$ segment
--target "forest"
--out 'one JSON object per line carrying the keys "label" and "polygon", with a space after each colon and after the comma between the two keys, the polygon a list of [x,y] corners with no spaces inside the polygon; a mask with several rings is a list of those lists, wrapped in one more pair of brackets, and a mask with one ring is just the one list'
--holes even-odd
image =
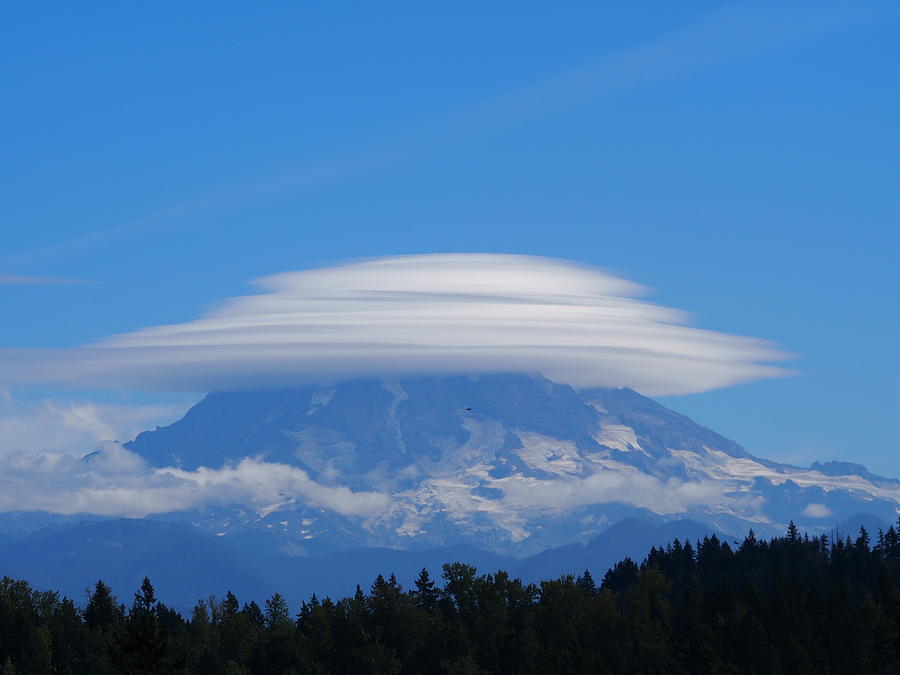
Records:
{"label": "forest", "polygon": [[640,564],[626,558],[618,563],[597,583],[589,571],[529,585],[501,571],[486,574],[458,561],[444,565],[440,581],[423,570],[411,588],[405,590],[392,575],[375,579],[371,586],[343,599],[308,597],[294,615],[286,599],[276,593],[262,604],[242,602],[231,593],[198,600],[189,616],[183,616],[157,599],[151,580],[146,578],[127,607],[102,580],[97,582],[81,606],[55,592],[32,589],[27,582],[5,578],[0,583],[0,673],[196,673],[201,674],[292,673],[900,673],[900,525],[871,536],[863,527],[855,538],[801,535],[792,522],[783,537],[759,541],[751,531],[740,544],[711,537],[652,549]]}

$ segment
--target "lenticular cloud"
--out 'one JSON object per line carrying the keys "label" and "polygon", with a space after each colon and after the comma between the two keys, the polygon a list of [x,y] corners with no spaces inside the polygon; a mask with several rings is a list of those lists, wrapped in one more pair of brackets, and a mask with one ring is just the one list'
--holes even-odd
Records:
{"label": "lenticular cloud", "polygon": [[391,376],[423,373],[534,372],[579,387],[631,387],[650,395],[699,392],[759,378],[783,375],[785,371],[766,363],[784,357],[765,341],[691,327],[687,314],[640,300],[643,288],[597,269],[563,261],[529,256],[474,254],[436,254],[382,258],[321,269],[276,274],[256,281],[262,293],[226,300],[216,309],[192,322],[143,329],[70,350],[8,350],[0,356],[0,381],[197,390],[285,384],[363,376]]}

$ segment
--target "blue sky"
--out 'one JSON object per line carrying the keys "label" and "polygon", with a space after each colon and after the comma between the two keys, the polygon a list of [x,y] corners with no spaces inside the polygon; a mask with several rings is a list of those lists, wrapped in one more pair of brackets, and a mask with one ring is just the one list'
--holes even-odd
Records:
{"label": "blue sky", "polygon": [[[650,301],[692,312],[697,327],[764,338],[793,353],[794,375],[663,400],[760,455],[800,463],[835,458],[861,462],[878,472],[898,476],[898,246],[900,126],[900,61],[896,44],[900,15],[895,3],[483,3],[302,6],[298,3],[155,5],[11,5],[0,28],[3,162],[0,166],[3,232],[0,248],[0,348],[69,347],[147,326],[191,321],[222,299],[251,292],[250,279],[370,256],[438,252],[518,253],[577,260],[651,287]],[[161,421],[185,394],[48,390],[16,386],[7,397],[18,402],[61,398],[158,407]],[[81,283],[21,283],[24,277],[85,280]]]}

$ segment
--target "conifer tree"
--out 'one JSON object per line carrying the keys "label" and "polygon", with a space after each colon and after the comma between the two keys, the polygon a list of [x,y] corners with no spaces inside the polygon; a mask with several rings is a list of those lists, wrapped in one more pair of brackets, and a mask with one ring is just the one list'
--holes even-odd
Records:
{"label": "conifer tree", "polygon": [[93,593],[89,593],[89,598],[84,610],[84,618],[86,626],[90,629],[101,631],[108,631],[122,621],[122,612],[113,595],[110,587],[101,580],[97,580]]}
{"label": "conifer tree", "polygon": [[795,543],[799,540],[799,531],[793,520],[791,520],[788,525],[787,532],[787,538],[790,542]]}
{"label": "conifer tree", "polygon": [[278,593],[276,593],[265,601],[265,625],[267,629],[272,629],[291,624],[290,614],[287,603],[283,597]]}
{"label": "conifer tree", "polygon": [[126,621],[124,633],[119,643],[118,658],[123,670],[128,673],[156,673],[162,670],[167,648],[166,636],[162,631],[155,611],[157,603],[155,591],[149,578],[144,576],[139,593],[135,593],[134,600]]}
{"label": "conifer tree", "polygon": [[576,586],[591,595],[596,594],[597,588],[593,578],[589,570],[585,569],[583,573],[576,580]]}
{"label": "conifer tree", "polygon": [[865,527],[861,525],[859,531],[859,535],[855,543],[856,551],[864,552],[868,552],[869,548],[870,538],[868,532]]}
{"label": "conifer tree", "polygon": [[418,607],[427,611],[432,611],[436,608],[439,595],[439,591],[435,589],[435,582],[431,579],[427,568],[423,567],[414,583],[416,589],[410,592]]}

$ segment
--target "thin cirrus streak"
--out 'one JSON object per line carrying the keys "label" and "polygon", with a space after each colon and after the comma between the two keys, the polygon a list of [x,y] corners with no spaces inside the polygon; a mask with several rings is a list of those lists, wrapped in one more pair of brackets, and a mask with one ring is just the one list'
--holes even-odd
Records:
{"label": "thin cirrus streak", "polygon": [[54,244],[0,256],[0,264],[22,265],[71,253],[84,248],[179,222],[190,216],[284,192],[301,190],[326,181],[338,181],[386,167],[409,162],[488,130],[508,126],[511,120],[532,120],[700,69],[782,46],[820,33],[861,22],[876,20],[893,6],[886,2],[862,3],[818,2],[778,3],[730,3],[698,15],[693,21],[666,35],[618,52],[598,55],[596,59],[560,71],[538,82],[524,83],[473,102],[463,103],[404,129],[397,129],[389,142],[361,141],[364,151],[295,167],[292,171],[231,183],[191,196],[124,223],[81,233]]}
{"label": "thin cirrus streak", "polygon": [[559,260],[530,256],[487,254],[432,254],[381,258],[320,269],[277,274],[256,281],[264,293],[228,299],[203,317],[186,323],[147,328],[70,350],[6,350],[0,353],[0,381],[7,383],[49,383],[136,388],[196,390],[266,386],[367,376],[476,372],[535,372],[578,387],[631,387],[650,395],[693,393],[766,377],[783,376],[788,371],[766,363],[787,357],[765,341],[691,327],[687,313],[639,300],[643,288],[595,268]]}
{"label": "thin cirrus streak", "polygon": [[0,274],[0,285],[64,285],[83,284],[88,282],[81,279],[58,277],[48,277],[32,276],[13,274]]}

